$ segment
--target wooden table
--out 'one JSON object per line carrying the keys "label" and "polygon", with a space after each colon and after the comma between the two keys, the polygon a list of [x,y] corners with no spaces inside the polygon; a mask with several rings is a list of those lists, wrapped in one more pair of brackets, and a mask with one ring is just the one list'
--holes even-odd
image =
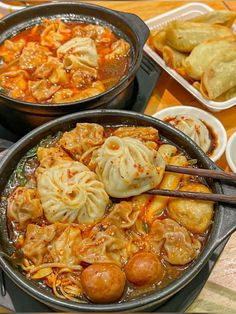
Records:
{"label": "wooden table", "polygon": [[[236,232],[231,237],[208,280],[197,299],[193,303],[188,310],[190,312],[222,312],[233,313],[236,309]],[[198,107],[207,110],[199,102],[180,85],[167,74],[163,72],[152,95],[147,107],[145,113],[151,115],[160,110],[167,107],[184,104]],[[153,1],[90,1],[93,3],[117,10],[135,13],[144,20],[148,19],[189,2],[188,0],[176,1],[151,0]],[[213,113],[224,125],[229,137],[236,129],[236,107],[217,113]],[[236,10],[236,1],[212,1],[199,1],[207,4],[215,9],[227,9]],[[217,164],[227,170],[229,169],[224,155]],[[9,0],[4,2],[10,3]]]}

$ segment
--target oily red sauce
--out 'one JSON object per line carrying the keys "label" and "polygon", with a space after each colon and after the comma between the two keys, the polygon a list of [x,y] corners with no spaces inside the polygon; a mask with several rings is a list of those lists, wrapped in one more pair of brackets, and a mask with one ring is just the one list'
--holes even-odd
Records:
{"label": "oily red sauce", "polygon": [[[127,301],[135,298],[142,295],[161,289],[165,287],[178,277],[189,267],[191,263],[184,265],[172,265],[164,260],[163,255],[160,255],[160,259],[165,268],[166,275],[162,281],[157,285],[155,284],[143,287],[134,287],[131,283],[127,282],[125,291],[120,301],[121,302]],[[8,226],[11,240],[12,240],[16,248],[16,249],[20,249],[24,242],[25,230],[19,230],[16,223],[9,222]],[[26,166],[24,170],[24,174],[26,178],[30,181],[36,170],[39,165],[37,158],[34,156],[33,158],[28,160]],[[145,226],[146,228],[146,232],[148,235],[151,225],[146,217],[147,209],[150,204],[153,201],[154,197],[152,195],[140,211],[139,217]],[[205,245],[208,235],[210,228],[205,233],[200,235],[189,232],[191,238],[199,240],[201,243],[202,247]],[[91,229],[95,226],[91,224],[92,225],[81,225],[81,234],[83,239],[89,236]],[[39,226],[44,226],[49,224],[44,216],[39,217],[41,218],[36,219],[33,223]],[[104,135],[106,138],[111,136],[119,127],[106,127],[105,130]],[[20,185],[17,179],[13,185],[11,181],[8,184],[8,193],[12,192],[16,187]],[[166,207],[156,218],[162,220],[168,217],[168,212]],[[107,208],[106,212],[104,217],[106,217],[110,211],[112,205],[110,204]],[[85,268],[91,264],[82,261],[81,265]],[[99,229],[106,228],[106,226],[101,223],[97,225]],[[56,142],[53,138],[51,147],[57,145],[58,137]],[[81,295],[80,299],[87,302],[88,300]],[[160,138],[158,137],[155,142],[160,144],[161,142]],[[194,182],[198,182],[198,178],[193,178],[192,181]],[[46,282],[42,281],[42,285],[47,286]],[[50,143],[46,145],[50,148]],[[114,203],[118,200],[112,200]],[[128,199],[123,199],[129,201],[129,197]]]}
{"label": "oily red sauce", "polygon": [[[113,58],[108,60],[105,57],[113,51],[112,45],[120,40],[108,27],[104,27],[104,32],[100,39],[95,39],[94,34],[90,31],[85,30],[87,26],[91,24],[75,22],[65,23],[68,33],[63,32],[63,40],[61,40],[60,45],[76,37],[81,36],[74,33],[75,28],[79,26],[82,33],[81,37],[88,37],[94,39],[98,56],[97,74],[96,78],[92,77],[86,72],[83,73],[82,83],[78,85],[73,80],[73,72],[66,69],[67,75],[67,79],[57,83],[52,83],[46,78],[50,87],[55,86],[59,88],[59,91],[66,89],[71,94],[63,96],[62,101],[54,100],[54,94],[46,99],[38,99],[33,93],[28,83],[41,80],[35,76],[35,68],[25,70],[27,75],[8,75],[8,72],[23,71],[19,64],[19,60],[22,50],[17,54],[8,47],[3,43],[0,47],[0,56],[3,60],[3,64],[0,68],[0,85],[1,91],[13,98],[18,98],[28,102],[49,103],[56,103],[74,101],[94,96],[111,88],[117,84],[128,72],[130,61],[130,53],[129,51],[121,55],[117,55]],[[22,40],[26,41],[24,47],[29,43],[38,43],[42,46],[42,34],[45,29],[44,23],[22,31],[10,39],[13,45]],[[51,57],[57,58],[62,63],[64,62],[57,54],[57,48],[45,46],[51,53]],[[93,86],[95,82],[101,82],[102,86],[99,86],[99,92],[92,92],[89,90],[82,96],[81,92],[86,91]]]}

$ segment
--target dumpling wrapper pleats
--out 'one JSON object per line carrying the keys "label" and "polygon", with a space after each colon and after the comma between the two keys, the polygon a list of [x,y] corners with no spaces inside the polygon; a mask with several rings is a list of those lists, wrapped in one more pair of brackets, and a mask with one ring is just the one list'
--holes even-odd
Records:
{"label": "dumpling wrapper pleats", "polygon": [[140,194],[156,187],[161,182],[165,168],[165,162],[156,150],[150,149],[143,143],[140,140],[128,137],[119,138],[115,136],[110,136],[101,147],[94,152],[90,163],[92,167],[94,167],[99,178],[104,184],[106,192],[113,197],[120,198],[124,198]]}
{"label": "dumpling wrapper pleats", "polygon": [[197,80],[200,80],[204,72],[207,68],[212,60],[216,57],[220,56],[228,50],[236,49],[236,36],[231,36],[231,37],[220,39],[211,40],[207,42],[200,44],[194,48],[189,56],[184,60],[183,65],[185,70],[189,76]]}
{"label": "dumpling wrapper pleats", "polygon": [[210,99],[215,99],[221,95],[225,93],[231,89],[236,86],[236,49],[226,51],[219,56],[213,59],[209,66],[203,74],[200,89],[204,96]]}
{"label": "dumpling wrapper pleats", "polygon": [[37,179],[38,192],[45,216],[50,223],[59,222],[66,222],[71,223],[75,222],[83,224],[92,223],[97,221],[102,217],[109,202],[109,198],[106,192],[105,192],[103,183],[98,180],[96,174],[88,169],[86,166],[79,162],[75,161],[64,162],[45,170]]}

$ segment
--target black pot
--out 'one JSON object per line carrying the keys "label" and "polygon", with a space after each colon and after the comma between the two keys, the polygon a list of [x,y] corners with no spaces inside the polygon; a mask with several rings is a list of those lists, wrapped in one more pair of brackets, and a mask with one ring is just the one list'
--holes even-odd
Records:
{"label": "black pot", "polygon": [[[59,299],[33,281],[28,280],[21,272],[2,257],[0,257],[0,264],[3,269],[18,286],[30,295],[42,302],[55,309],[63,311],[80,311],[105,312],[128,311],[136,311],[151,310],[165,301],[189,283],[198,274],[217,246],[233,232],[236,228],[236,214],[235,207],[229,205],[217,204],[215,207],[214,222],[206,244],[198,258],[193,263],[184,273],[184,274],[165,288],[161,290],[125,303],[116,303],[107,305],[81,304],[69,301]],[[74,127],[77,122],[90,122],[113,126],[120,125],[145,126],[152,126],[158,129],[162,137],[178,146],[186,152],[190,157],[198,160],[198,166],[207,169],[219,169],[189,137],[171,126],[157,119],[140,114],[125,111],[115,110],[93,110],[69,115],[48,123],[34,130],[27,135],[15,144],[5,157],[0,164],[0,193],[2,192],[13,170],[23,155],[45,137],[58,131],[65,131]],[[10,243],[7,229],[5,209],[2,208],[0,215],[0,246],[1,250],[8,252],[12,250],[12,246]],[[235,186],[231,185],[227,185],[222,182],[208,179],[207,182],[211,188],[215,193],[235,193]]]}
{"label": "black pot", "polygon": [[96,96],[75,102],[58,104],[34,104],[11,98],[5,95],[0,94],[0,123],[6,127],[12,129],[16,133],[24,134],[33,128],[58,117],[66,114],[83,110],[97,108],[121,109],[125,107],[133,92],[133,82],[143,56],[143,47],[149,34],[149,30],[145,23],[136,15],[112,10],[96,5],[84,3],[79,3],[62,2],[58,3],[50,3],[36,6],[32,6],[9,15],[0,20],[0,44],[13,35],[25,29],[41,22],[42,18],[51,18],[55,17],[64,19],[71,21],[81,21],[91,23],[96,23],[109,26],[119,37],[123,38],[129,42],[131,46],[131,62],[128,74],[115,86],[107,91]]}

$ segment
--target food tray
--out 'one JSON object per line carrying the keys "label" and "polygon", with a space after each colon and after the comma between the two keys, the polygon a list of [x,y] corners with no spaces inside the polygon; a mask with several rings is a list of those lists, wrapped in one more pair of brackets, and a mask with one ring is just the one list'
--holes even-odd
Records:
{"label": "food tray", "polygon": [[[186,80],[174,70],[167,66],[164,60],[153,50],[146,44],[144,47],[144,49],[148,55],[152,57],[158,64],[178,82],[188,91],[199,101],[211,111],[219,111],[224,110],[236,105],[236,97],[229,100],[223,102],[219,102],[208,100],[202,96],[202,94]],[[147,26],[152,30],[156,30],[163,27],[169,22],[178,19],[183,20],[187,20],[206,13],[213,11],[213,9],[207,5],[201,3],[193,2],[170,11],[161,15],[155,17],[146,21]]]}

